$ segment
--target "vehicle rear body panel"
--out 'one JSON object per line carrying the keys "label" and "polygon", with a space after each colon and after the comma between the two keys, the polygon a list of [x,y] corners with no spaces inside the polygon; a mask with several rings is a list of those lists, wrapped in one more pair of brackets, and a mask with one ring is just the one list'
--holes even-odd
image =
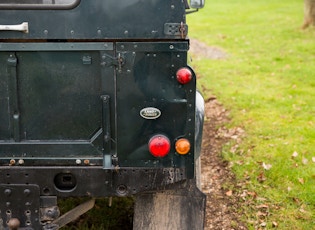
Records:
{"label": "vehicle rear body panel", "polygon": [[[127,56],[126,61],[126,66],[122,70],[117,72],[117,142],[126,144],[117,146],[118,155],[122,165],[145,166],[156,167],[157,165],[165,167],[184,167],[182,157],[175,153],[174,147],[171,149],[172,154],[163,159],[157,159],[147,154],[147,145],[150,137],[158,133],[164,134],[172,140],[172,147],[174,145],[174,141],[180,137],[185,137],[189,139],[193,146],[194,140],[194,110],[190,112],[194,107],[195,93],[192,87],[195,79],[189,84],[184,86],[177,82],[176,77],[176,71],[181,67],[186,66],[188,42],[158,42],[156,43],[117,43],[117,53]],[[149,107],[156,108],[161,111],[161,116],[156,119],[145,119],[140,116],[140,110]]]}
{"label": "vehicle rear body panel", "polygon": [[[160,1],[162,0],[148,0],[144,1],[138,0],[119,1],[113,0],[80,0],[68,9],[58,9],[58,5],[33,4],[29,5],[21,4],[12,4],[8,6],[5,2],[0,3],[0,25],[10,25],[19,24],[23,22],[28,22],[29,28],[29,33],[13,31],[1,31],[1,38],[14,39],[114,39],[157,39],[174,38],[175,33],[178,39],[181,35],[178,31],[174,31],[174,26],[178,26],[185,21],[185,7],[182,1],[174,0]],[[177,23],[170,25],[167,23]]]}
{"label": "vehicle rear body panel", "polygon": [[[87,42],[85,50],[81,50],[80,44],[75,43],[64,45],[60,51],[60,44],[48,43],[30,43],[25,46],[11,48],[11,44],[4,43],[2,46],[3,52],[0,53],[2,70],[0,83],[5,86],[1,90],[1,108],[8,108],[0,111],[0,118],[4,121],[1,126],[0,157],[2,165],[9,165],[11,159],[23,159],[25,165],[70,165],[76,165],[76,159],[87,159],[97,165],[102,165],[102,159],[105,154],[117,156],[121,167],[185,167],[183,156],[178,156],[172,146],[172,153],[164,159],[157,159],[150,155],[147,148],[147,144],[152,135],[159,133],[167,135],[172,141],[173,147],[175,140],[181,137],[188,138],[194,145],[194,123],[195,91],[195,76],[191,83],[184,86],[176,81],[176,71],[181,67],[186,66],[188,43],[184,42],[161,42],[155,43],[135,42],[103,43],[102,50],[98,50],[100,45]],[[156,108],[161,111],[161,116],[156,119],[146,119],[140,116],[140,111],[149,107]],[[108,109],[102,99],[105,94],[109,98]],[[185,158],[190,161],[193,156],[192,152]],[[103,141],[106,135],[110,135],[110,141]],[[121,64],[116,57],[121,57]],[[108,113],[109,119],[105,119]]]}
{"label": "vehicle rear body panel", "polygon": [[[23,227],[38,229],[47,224],[47,216],[51,210],[56,210],[57,197],[83,196],[98,197],[136,195],[143,192],[189,187],[188,179],[195,179],[195,162],[200,154],[204,107],[202,97],[196,90],[196,76],[193,70],[187,63],[187,53],[189,49],[188,28],[186,24],[186,13],[187,1],[182,0],[1,0],[0,8],[0,192],[6,196],[0,196],[0,227],[8,225],[8,221],[13,217],[18,217]],[[164,136],[170,143],[168,155],[162,157],[156,157],[151,154],[148,144],[153,136]],[[176,151],[175,142],[182,138],[189,140],[190,148],[186,154],[180,154]],[[177,71],[185,67],[191,80],[183,84],[177,79]]]}
{"label": "vehicle rear body panel", "polygon": [[[193,70],[187,63],[187,53],[189,49],[188,28],[186,24],[186,1],[170,0],[118,0],[2,0],[0,6],[0,186],[10,185],[23,189],[28,185],[42,196],[124,196],[150,190],[154,190],[193,178],[195,174],[195,160],[199,157],[203,115],[203,101],[200,95],[196,106],[196,76]],[[170,153],[164,157],[155,157],[149,152],[148,144],[153,135],[165,135],[170,141]],[[181,155],[176,152],[175,143],[179,138],[185,138],[190,142],[191,148],[187,154]],[[184,67],[191,71],[191,81],[182,85],[176,78],[177,71]]]}

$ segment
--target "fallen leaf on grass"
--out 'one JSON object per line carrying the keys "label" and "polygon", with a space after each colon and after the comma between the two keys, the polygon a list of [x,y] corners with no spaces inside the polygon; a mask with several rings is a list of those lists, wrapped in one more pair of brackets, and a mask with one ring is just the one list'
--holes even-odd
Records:
{"label": "fallen leaf on grass", "polygon": [[257,193],[255,192],[249,192],[248,190],[247,194],[253,197],[257,197]]}
{"label": "fallen leaf on grass", "polygon": [[278,223],[273,221],[272,224],[273,227],[276,228],[278,227]]}
{"label": "fallen leaf on grass", "polygon": [[260,210],[261,210],[266,212],[269,208],[269,205],[265,204],[262,204],[255,207]]}
{"label": "fallen leaf on grass", "polygon": [[312,215],[310,211],[306,210],[305,211],[305,206],[303,205],[297,210],[300,212],[296,213],[296,218],[299,219],[306,220],[308,221],[312,219]]}
{"label": "fallen leaf on grass", "polygon": [[265,164],[263,161],[262,165],[265,170],[269,170],[273,167],[272,166],[271,164]]}
{"label": "fallen leaf on grass", "polygon": [[240,197],[244,198],[248,196],[246,195],[248,195],[246,190],[245,189],[242,193],[241,195],[240,193]]}
{"label": "fallen leaf on grass", "polygon": [[244,163],[244,161],[239,160],[241,161],[236,161],[236,164],[242,166]]}
{"label": "fallen leaf on grass", "polygon": [[262,227],[266,227],[267,225],[267,223],[265,222],[263,222],[259,225]]}
{"label": "fallen leaf on grass", "polygon": [[304,158],[303,157],[302,162],[305,166],[308,162],[308,159]]}
{"label": "fallen leaf on grass", "polygon": [[255,214],[260,218],[263,219],[263,217],[269,216],[268,215],[268,213],[264,213],[264,212],[259,211]]}
{"label": "fallen leaf on grass", "polygon": [[258,175],[257,180],[261,183],[263,183],[267,178],[265,176],[264,172],[262,172]]}
{"label": "fallen leaf on grass", "polygon": [[300,167],[299,166],[299,164],[298,163],[294,163],[292,166],[296,168]]}
{"label": "fallen leaf on grass", "polygon": [[309,213],[307,211],[302,208],[301,208],[298,210],[302,213]]}
{"label": "fallen leaf on grass", "polygon": [[303,178],[298,178],[298,181],[302,184],[306,183],[305,182]]}
{"label": "fallen leaf on grass", "polygon": [[292,199],[294,202],[295,203],[298,205],[302,204],[301,203],[301,200],[299,198],[293,197],[292,198]]}
{"label": "fallen leaf on grass", "polygon": [[257,197],[257,200],[262,202],[267,201],[267,199],[263,197]]}
{"label": "fallen leaf on grass", "polygon": [[298,155],[298,154],[295,150],[293,154],[292,153],[292,158],[296,158]]}
{"label": "fallen leaf on grass", "polygon": [[255,207],[259,209],[262,208],[269,208],[269,205],[267,204],[262,204]]}
{"label": "fallen leaf on grass", "polygon": [[230,190],[226,192],[227,197],[228,196],[232,196],[233,192],[234,191]]}

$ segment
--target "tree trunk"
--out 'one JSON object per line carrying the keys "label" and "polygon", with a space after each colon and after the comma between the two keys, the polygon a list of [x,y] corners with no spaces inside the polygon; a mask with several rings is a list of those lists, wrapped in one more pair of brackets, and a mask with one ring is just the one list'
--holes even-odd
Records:
{"label": "tree trunk", "polygon": [[304,22],[302,26],[302,29],[305,29],[311,25],[315,25],[315,0],[304,0]]}

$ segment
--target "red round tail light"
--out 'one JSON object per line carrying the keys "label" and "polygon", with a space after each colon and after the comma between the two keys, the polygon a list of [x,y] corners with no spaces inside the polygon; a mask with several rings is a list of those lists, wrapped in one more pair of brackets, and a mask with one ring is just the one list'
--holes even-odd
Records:
{"label": "red round tail light", "polygon": [[192,79],[192,73],[190,69],[185,67],[184,67],[182,68],[181,68],[177,71],[176,76],[177,77],[177,81],[182,84],[185,84],[189,83]]}
{"label": "red round tail light", "polygon": [[170,145],[170,141],[166,136],[162,135],[154,135],[149,141],[148,145],[150,153],[155,157],[164,157],[169,153],[171,144]]}

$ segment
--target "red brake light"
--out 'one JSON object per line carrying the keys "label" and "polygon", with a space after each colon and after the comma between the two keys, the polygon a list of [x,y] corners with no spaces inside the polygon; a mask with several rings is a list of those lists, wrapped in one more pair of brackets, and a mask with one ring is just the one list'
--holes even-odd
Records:
{"label": "red brake light", "polygon": [[149,141],[148,145],[150,153],[155,157],[164,157],[169,153],[170,149],[170,141],[166,136],[162,135],[154,135]]}
{"label": "red brake light", "polygon": [[177,80],[178,82],[182,84],[186,84],[190,82],[192,79],[192,73],[190,69],[185,67],[184,68],[180,68],[177,72],[176,74]]}

